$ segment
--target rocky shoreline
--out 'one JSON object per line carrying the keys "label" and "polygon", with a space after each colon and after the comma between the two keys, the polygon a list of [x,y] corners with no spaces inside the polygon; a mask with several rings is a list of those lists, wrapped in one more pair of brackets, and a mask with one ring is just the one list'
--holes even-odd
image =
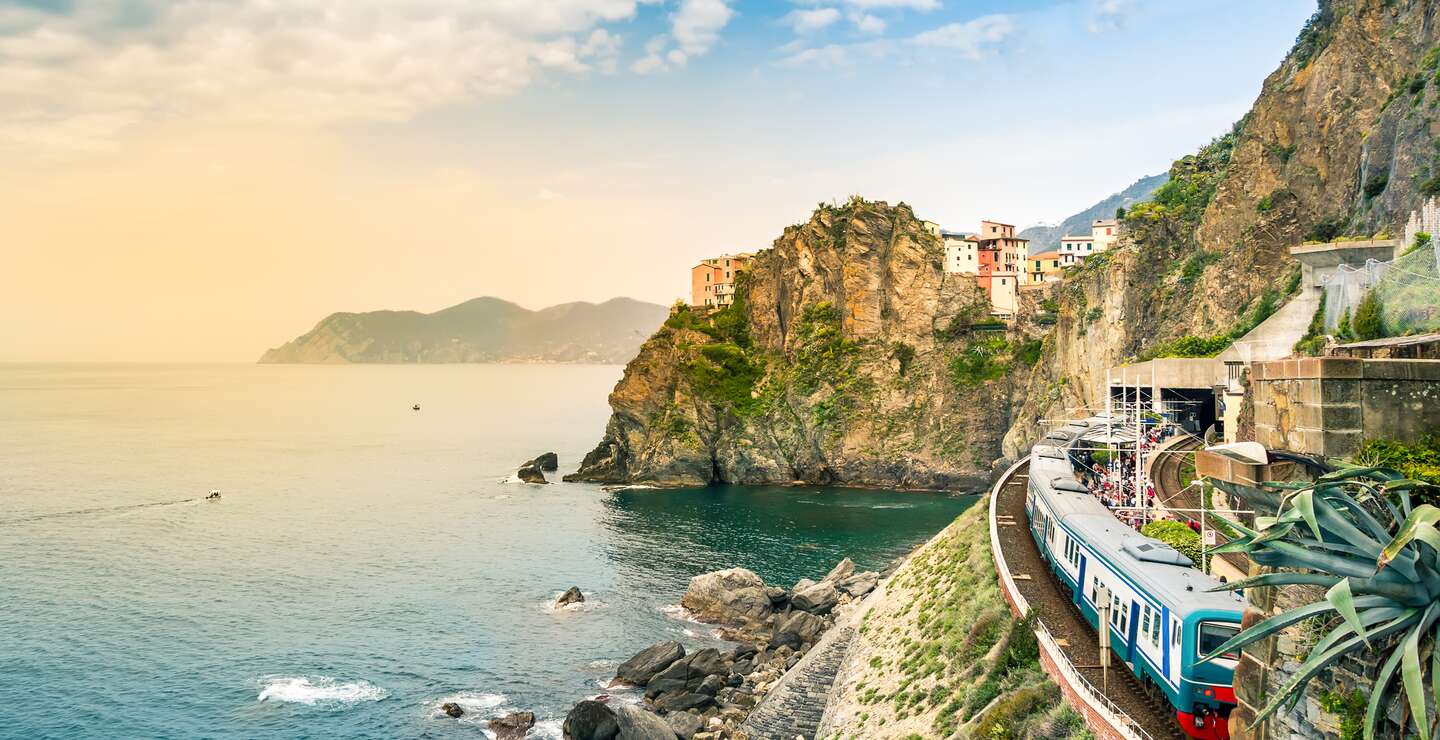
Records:
{"label": "rocky shoreline", "polygon": [[767,585],[755,572],[740,568],[710,572],[692,578],[680,604],[698,620],[719,626],[721,636],[737,645],[726,651],[708,647],[689,654],[679,642],[663,641],[648,647],[620,665],[610,686],[644,690],[640,704],[621,704],[604,695],[576,703],[563,722],[563,734],[569,740],[742,740],[748,737],[741,725],[777,682],[807,654],[825,634],[879,584],[882,574],[872,571],[858,572],[847,557],[819,581],[803,579],[790,588]]}

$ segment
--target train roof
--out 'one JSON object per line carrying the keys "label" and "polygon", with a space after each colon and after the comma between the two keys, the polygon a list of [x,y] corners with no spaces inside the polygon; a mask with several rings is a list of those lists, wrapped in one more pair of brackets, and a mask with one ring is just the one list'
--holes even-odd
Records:
{"label": "train roof", "polygon": [[1205,610],[1228,611],[1239,613],[1244,609],[1244,601],[1232,592],[1212,592],[1208,590],[1221,585],[1218,580],[1193,567],[1189,560],[1165,543],[1139,534],[1107,512],[1096,514],[1076,514],[1062,518],[1063,522],[1106,559],[1117,565],[1145,591],[1165,601],[1170,608],[1181,615]]}
{"label": "train roof", "polygon": [[1104,438],[1107,418],[1102,414],[1075,424],[1079,433],[1071,442],[1061,445],[1037,444],[1032,450],[1029,475],[1032,483],[1038,484],[1055,516],[1107,560],[1119,567],[1145,591],[1163,600],[1180,616],[1203,610],[1241,612],[1244,607],[1244,600],[1232,592],[1209,592],[1221,583],[1195,567],[1193,562],[1166,543],[1142,535],[1116,518],[1100,501],[1079,483],[1069,457],[1069,448],[1095,434]]}

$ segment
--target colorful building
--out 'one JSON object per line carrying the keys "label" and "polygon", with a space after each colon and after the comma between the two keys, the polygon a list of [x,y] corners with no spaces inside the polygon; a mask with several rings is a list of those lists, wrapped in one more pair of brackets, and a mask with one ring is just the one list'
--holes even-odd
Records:
{"label": "colorful building", "polygon": [[1060,251],[1056,250],[1029,256],[1025,258],[1025,284],[1037,284],[1061,280],[1065,265]]}
{"label": "colorful building", "polygon": [[753,257],[753,253],[724,254],[715,258],[706,259],[692,268],[692,293],[691,304],[696,307],[716,307],[733,303],[735,276],[746,268]]}
{"label": "colorful building", "polygon": [[944,247],[944,268],[946,272],[956,274],[979,274],[978,240],[974,235],[960,232],[942,231],[942,236]]}
{"label": "colorful building", "polygon": [[1090,235],[1066,236],[1061,239],[1062,264],[1067,267],[1080,264],[1091,255],[1105,251],[1119,239],[1120,227],[1116,219],[1103,219],[1093,221]]}

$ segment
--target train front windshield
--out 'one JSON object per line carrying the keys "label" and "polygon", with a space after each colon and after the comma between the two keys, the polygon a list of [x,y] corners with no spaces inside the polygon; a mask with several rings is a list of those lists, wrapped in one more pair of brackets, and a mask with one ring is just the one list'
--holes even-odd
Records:
{"label": "train front windshield", "polygon": [[[1237,635],[1239,631],[1239,625],[1225,623],[1203,622],[1198,626],[1197,643],[1198,657],[1203,657],[1210,654],[1221,647],[1224,643]],[[1219,656],[1219,659],[1238,660],[1239,654],[1232,651]]]}

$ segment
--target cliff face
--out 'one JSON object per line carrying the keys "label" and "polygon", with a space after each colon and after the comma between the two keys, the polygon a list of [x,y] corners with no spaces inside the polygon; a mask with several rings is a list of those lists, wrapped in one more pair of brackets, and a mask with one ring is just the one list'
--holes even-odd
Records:
{"label": "cliff face", "polygon": [[1041,345],[1021,331],[995,331],[984,326],[989,302],[972,277],[945,274],[942,267],[942,247],[907,207],[853,200],[842,207],[820,207],[807,223],[787,228],[771,249],[760,253],[740,286],[737,304],[707,316],[679,306],[631,364],[609,399],[614,412],[603,440],[572,480],[672,484],[809,482],[913,488],[973,488],[987,480],[1009,418],[1012,394],[1024,381]]}
{"label": "cliff face", "polygon": [[1409,213],[1418,207],[1423,195],[1440,189],[1440,126],[1437,122],[1437,4],[1431,0],[1324,0],[1282,65],[1268,77],[1251,112],[1229,133],[1171,168],[1171,181],[1157,191],[1153,202],[1131,207],[1125,218],[1128,233],[1118,246],[1071,277],[1060,294],[1060,314],[1053,343],[1034,374],[1003,448],[1009,456],[1021,454],[1043,430],[1038,420],[1063,414],[1066,408],[1102,406],[1105,368],[1155,353],[1166,341],[1188,336],[1211,339],[1241,334],[1267,308],[1283,302],[1292,289],[1296,266],[1286,250],[1306,240],[1328,240],[1346,235],[1399,234]]}
{"label": "cliff face", "polygon": [[618,297],[602,304],[570,303],[535,311],[495,298],[479,298],[429,314],[410,311],[383,311],[331,314],[302,336],[262,355],[260,363],[461,363],[484,362],[563,362],[624,363],[634,356],[643,340],[666,317],[665,307]]}

